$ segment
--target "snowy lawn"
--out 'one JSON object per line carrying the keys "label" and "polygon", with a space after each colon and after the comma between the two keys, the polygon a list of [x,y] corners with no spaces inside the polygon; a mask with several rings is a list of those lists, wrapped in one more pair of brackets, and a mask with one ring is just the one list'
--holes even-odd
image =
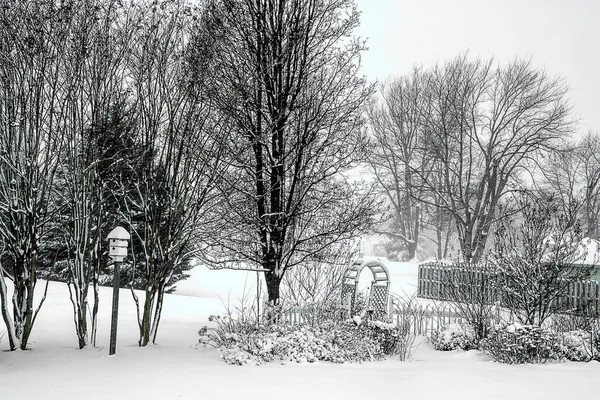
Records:
{"label": "snowy lawn", "polygon": [[[187,295],[167,295],[157,345],[137,348],[137,327],[134,304],[128,290],[121,290],[117,355],[108,357],[109,323],[112,288],[102,288],[98,347],[78,351],[72,318],[72,310],[66,286],[59,283],[50,283],[48,298],[40,313],[33,332],[30,351],[0,352],[0,399],[199,399],[203,398],[234,399],[368,399],[391,397],[410,399],[591,399],[597,397],[600,386],[600,363],[568,363],[541,365],[509,366],[491,362],[488,357],[477,352],[435,352],[429,343],[423,342],[410,362],[405,363],[394,360],[373,363],[336,365],[327,363],[254,366],[229,366],[220,360],[218,350],[196,347],[198,329],[207,322],[207,316],[222,310],[221,300],[214,297],[195,297],[199,295],[210,295],[212,290],[222,291],[224,271],[210,272],[195,271],[191,280],[180,288]],[[243,286],[245,272],[228,273],[235,293]],[[417,276],[407,265],[399,265],[392,278]],[[0,348],[8,348],[5,337],[0,343]],[[199,285],[195,294],[192,284]],[[397,287],[412,285],[405,282]]]}

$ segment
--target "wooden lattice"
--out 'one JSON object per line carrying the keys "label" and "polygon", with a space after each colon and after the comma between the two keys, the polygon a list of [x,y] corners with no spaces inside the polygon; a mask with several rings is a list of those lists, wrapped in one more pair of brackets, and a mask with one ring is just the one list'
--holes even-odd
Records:
{"label": "wooden lattice", "polygon": [[349,318],[352,310],[354,306],[355,295],[356,289],[356,285],[354,282],[350,283],[347,282],[342,285],[342,310],[344,314],[343,317],[345,318]]}
{"label": "wooden lattice", "polygon": [[389,285],[378,285],[372,284],[369,299],[369,308],[372,313],[372,318],[376,320],[382,320],[386,319],[388,312],[389,290],[388,291]]}
{"label": "wooden lattice", "polygon": [[342,307],[344,311],[344,317],[350,317],[354,306],[360,272],[365,268],[370,268],[374,278],[372,282],[368,303],[369,317],[376,320],[383,320],[387,318],[388,314],[389,290],[389,274],[387,268],[381,261],[375,260],[364,261],[361,258],[349,266],[345,274],[344,283],[342,287],[341,300]]}

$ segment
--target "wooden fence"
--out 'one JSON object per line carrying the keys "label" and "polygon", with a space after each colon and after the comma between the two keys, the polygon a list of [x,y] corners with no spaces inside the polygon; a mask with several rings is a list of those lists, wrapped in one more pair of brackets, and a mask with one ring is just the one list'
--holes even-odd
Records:
{"label": "wooden fence", "polygon": [[[496,290],[492,282],[491,271],[484,268],[480,269],[468,269],[458,266],[439,264],[420,264],[418,274],[418,284],[417,297],[441,301],[477,301],[492,304],[497,302],[501,305],[505,305],[501,291]],[[584,311],[589,314],[600,315],[600,282],[593,280],[569,282],[565,290],[556,297],[554,306],[556,310],[568,310],[575,313],[580,313]]]}

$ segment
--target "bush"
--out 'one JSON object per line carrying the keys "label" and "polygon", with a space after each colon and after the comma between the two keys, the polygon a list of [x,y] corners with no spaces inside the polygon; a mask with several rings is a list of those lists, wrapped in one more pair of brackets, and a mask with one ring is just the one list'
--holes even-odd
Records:
{"label": "bush", "polygon": [[555,314],[552,319],[552,328],[562,336],[563,351],[565,358],[572,361],[581,361],[600,360],[600,318],[593,316],[566,314]]}
{"label": "bush", "polygon": [[226,347],[233,343],[236,343],[241,338],[255,331],[256,329],[256,324],[244,319],[236,319],[230,315],[224,316],[219,316],[211,315],[208,320],[216,325],[214,328],[202,327],[199,331],[200,338],[199,342],[203,344],[211,345],[218,348],[224,346]]}
{"label": "bush", "polygon": [[200,331],[200,343],[216,347],[221,350],[224,361],[230,364],[262,364],[276,359],[285,362],[314,362],[318,360],[338,363],[372,361],[384,359],[386,355],[395,354],[403,334],[402,330],[392,325],[374,321],[361,322],[359,318],[340,322],[326,321],[314,326],[308,325],[273,324],[265,326],[253,327],[251,331],[237,325],[230,320],[223,322],[223,318],[211,317],[211,321],[217,321],[217,328],[203,327]]}
{"label": "bush", "polygon": [[582,330],[577,330],[573,331],[565,332],[562,335],[562,350],[564,358],[565,358],[571,361],[584,362],[590,361],[593,357],[593,353],[591,337],[590,333]]}
{"label": "bush", "polygon": [[445,326],[441,329],[434,331],[429,335],[429,339],[436,350],[443,351],[447,351],[459,349],[464,350],[470,350],[478,347],[475,332],[468,324],[452,323]]}
{"label": "bush", "polygon": [[563,352],[557,335],[551,331],[532,325],[522,325],[517,323],[507,325],[503,325],[493,330],[489,336],[481,342],[483,350],[496,361],[511,364],[534,363],[542,363],[550,361],[562,359]]}

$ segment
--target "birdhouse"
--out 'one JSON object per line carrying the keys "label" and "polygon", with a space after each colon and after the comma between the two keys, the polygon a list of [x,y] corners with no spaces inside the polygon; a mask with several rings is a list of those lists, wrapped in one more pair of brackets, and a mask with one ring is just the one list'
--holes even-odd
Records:
{"label": "birdhouse", "polygon": [[130,239],[130,235],[124,228],[120,227],[116,227],[110,232],[108,236],[109,246],[109,255],[115,262],[119,262],[123,261],[127,254],[128,243]]}

